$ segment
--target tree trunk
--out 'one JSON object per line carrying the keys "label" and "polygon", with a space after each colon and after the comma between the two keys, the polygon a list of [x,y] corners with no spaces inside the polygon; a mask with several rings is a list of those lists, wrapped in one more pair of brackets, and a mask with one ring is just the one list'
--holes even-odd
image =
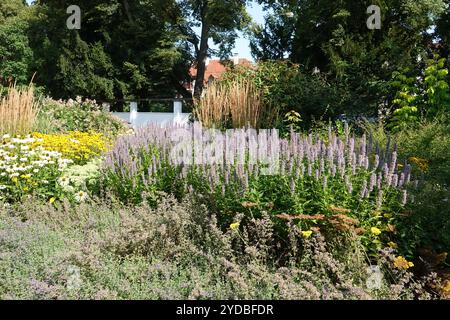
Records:
{"label": "tree trunk", "polygon": [[197,66],[197,70],[196,81],[194,91],[194,97],[198,100],[201,96],[203,91],[204,85],[204,79],[206,68],[206,62],[208,55],[208,44],[210,28],[204,17],[202,24],[201,37],[200,42],[200,46],[196,61]]}

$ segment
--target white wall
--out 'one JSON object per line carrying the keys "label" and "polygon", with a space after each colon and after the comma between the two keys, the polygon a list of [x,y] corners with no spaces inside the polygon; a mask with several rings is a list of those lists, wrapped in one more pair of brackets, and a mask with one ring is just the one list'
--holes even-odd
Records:
{"label": "white wall", "polygon": [[191,113],[183,113],[176,115],[172,113],[166,113],[140,112],[136,113],[135,119],[131,119],[131,113],[119,112],[113,112],[112,114],[132,124],[134,128],[145,126],[147,124],[152,123],[156,123],[161,125],[176,124],[185,125],[183,124],[188,124]]}
{"label": "white wall", "polygon": [[138,107],[136,102],[130,102],[130,112],[113,112],[112,114],[128,122],[135,128],[141,127],[151,123],[156,123],[164,126],[165,125],[173,124],[184,125],[188,124],[191,113],[182,113],[182,101],[174,101],[173,108],[173,113],[146,112],[138,112]]}

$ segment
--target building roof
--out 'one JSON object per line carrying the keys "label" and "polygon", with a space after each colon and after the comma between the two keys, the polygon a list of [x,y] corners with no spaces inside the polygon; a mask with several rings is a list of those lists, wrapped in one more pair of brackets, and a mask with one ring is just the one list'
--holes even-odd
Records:
{"label": "building roof", "polygon": [[[204,78],[204,82],[206,85],[209,81],[211,76],[215,79],[220,79],[223,74],[227,71],[227,67],[224,66],[220,60],[210,60],[207,64]],[[233,61],[235,65],[248,66],[252,66],[252,62],[244,58],[236,58],[231,61]],[[197,74],[197,70],[194,66],[190,70],[190,74],[192,78],[195,78]]]}

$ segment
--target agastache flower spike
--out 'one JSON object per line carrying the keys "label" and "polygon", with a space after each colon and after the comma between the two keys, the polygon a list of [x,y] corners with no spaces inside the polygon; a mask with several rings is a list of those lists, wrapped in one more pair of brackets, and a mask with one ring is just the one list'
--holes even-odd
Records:
{"label": "agastache flower spike", "polygon": [[375,173],[372,173],[371,178],[370,176],[369,192],[370,194],[373,191],[375,186],[377,182],[377,177]]}
{"label": "agastache flower spike", "polygon": [[364,179],[363,185],[361,189],[360,196],[361,200],[363,198],[365,198],[368,193],[367,185],[367,181],[365,180]]}
{"label": "agastache flower spike", "polygon": [[398,176],[397,174],[393,174],[392,177],[392,185],[395,189],[398,185]]}
{"label": "agastache flower spike", "polygon": [[291,178],[290,185],[291,193],[294,194],[295,194],[296,188],[296,184],[294,180],[294,179]]}
{"label": "agastache flower spike", "polygon": [[383,190],[381,190],[378,192],[377,201],[377,210],[381,210],[383,202]]}
{"label": "agastache flower spike", "polygon": [[397,153],[395,150],[392,154],[391,164],[390,168],[390,172],[393,173],[395,172],[397,165]]}
{"label": "agastache flower spike", "polygon": [[378,154],[376,154],[375,157],[374,165],[374,169],[377,170],[379,166],[380,162],[380,158]]}
{"label": "agastache flower spike", "polygon": [[408,194],[406,190],[403,190],[402,196],[402,200],[401,202],[404,207],[407,204]]}

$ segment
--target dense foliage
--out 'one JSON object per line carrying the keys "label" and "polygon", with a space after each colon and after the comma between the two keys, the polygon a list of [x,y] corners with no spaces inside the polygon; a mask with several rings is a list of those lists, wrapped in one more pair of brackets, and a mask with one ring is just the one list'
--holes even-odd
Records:
{"label": "dense foliage", "polygon": [[73,131],[87,132],[92,131],[102,133],[105,137],[112,138],[128,130],[128,125],[122,120],[112,115],[108,111],[103,109],[95,100],[83,99],[79,96],[74,100],[70,99],[66,101],[59,100],[57,101],[49,98],[43,99],[34,126],[35,131],[48,134],[53,133],[63,133]]}
{"label": "dense foliage", "polygon": [[386,250],[380,259],[381,285],[376,291],[367,286],[374,281],[359,245],[356,241],[327,244],[322,237],[305,238],[294,224],[291,228],[285,262],[275,260],[278,249],[273,223],[265,216],[253,219],[241,230],[220,230],[215,219],[204,207],[193,206],[189,200],[181,203],[170,197],[165,199],[154,209],[144,205],[131,208],[104,201],[100,203],[82,204],[73,209],[68,203],[56,208],[34,201],[21,204],[11,209],[0,208],[0,244],[2,251],[0,262],[0,299],[191,299],[195,300],[226,299],[295,299],[307,300],[328,299],[428,299],[436,296],[425,291],[433,286],[432,279],[415,280],[405,267],[405,259]]}
{"label": "dense foliage", "polygon": [[[449,255],[450,243],[450,124],[449,61],[449,0],[318,1],[258,0],[268,10],[264,27],[252,24],[245,8],[251,1],[179,0],[112,1],[81,0],[82,28],[74,31],[66,27],[68,0],[37,0],[31,6],[20,0],[2,0],[0,4],[0,88],[0,116],[0,299],[425,299],[450,297]],[[149,126],[133,129],[110,113],[105,102],[180,94],[188,96],[185,86],[191,66],[197,67],[193,119],[202,120],[185,126]],[[240,31],[250,34],[252,52],[260,61],[249,67],[229,66],[222,79],[203,90],[205,59],[212,54],[227,58]],[[369,30],[366,25],[368,5],[381,6],[381,30]],[[216,52],[208,47],[211,40],[220,47]],[[33,76],[38,86],[28,85]]]}
{"label": "dense foliage", "polygon": [[276,126],[281,128],[286,114],[293,111],[297,112],[300,116],[303,122],[303,126],[309,126],[313,120],[325,119],[338,116],[337,112],[347,103],[349,98],[339,84],[330,83],[326,78],[319,74],[309,74],[299,65],[290,63],[289,61],[268,61],[264,62],[260,62],[253,68],[242,67],[234,68],[225,74],[221,81],[227,83],[242,79],[247,79],[253,82],[256,87],[261,92],[263,105],[265,109],[270,110],[270,114],[265,117],[270,118],[275,118],[273,122]]}
{"label": "dense foliage", "polygon": [[[336,230],[361,234],[369,254],[376,254],[376,250],[396,241],[391,227],[407,209],[408,189],[414,188],[411,177],[411,166],[406,163],[398,163],[397,152],[373,144],[372,139],[351,137],[348,130],[343,137],[338,137],[330,131],[325,139],[311,135],[306,137],[294,134],[288,139],[270,142],[273,150],[279,150],[279,158],[270,158],[270,165],[264,160],[251,160],[251,143],[265,138],[264,134],[252,136],[252,130],[237,131],[235,136],[214,136],[215,143],[226,141],[223,146],[201,144],[204,158],[209,147],[218,148],[225,156],[216,155],[215,162],[198,165],[188,154],[181,155],[185,165],[175,163],[179,146],[171,140],[176,136],[189,136],[191,130],[175,128],[162,129],[154,126],[139,131],[133,136],[119,137],[115,147],[106,159],[105,177],[108,190],[127,203],[139,203],[144,200],[157,201],[159,192],[172,193],[180,199],[190,192],[194,194],[211,210],[218,215],[219,223],[225,226],[237,221],[244,224],[251,218],[266,213],[281,227],[283,220],[296,221],[301,230],[307,232],[314,229],[333,234]],[[264,173],[272,163],[276,168],[274,173]],[[209,132],[199,132],[207,139]]]}
{"label": "dense foliage", "polygon": [[[436,0],[411,1],[407,0],[369,1],[331,1],[327,0],[297,1],[286,0],[282,1],[260,0],[273,13],[268,14],[266,28],[258,27],[252,41],[252,48],[255,56],[264,59],[278,59],[282,56],[302,65],[308,73],[318,69],[329,81],[338,83],[345,88],[346,95],[351,97],[344,106],[334,106],[338,113],[359,114],[374,116],[391,104],[395,91],[388,85],[393,72],[408,68],[412,69],[419,68],[421,63],[417,56],[428,58],[429,53],[437,48],[442,57],[447,57],[450,44],[445,24],[448,19],[448,1]],[[381,30],[368,30],[366,22],[370,15],[366,12],[369,5],[378,5],[381,10]],[[278,48],[273,54],[270,48]],[[439,27],[431,31],[436,23]]]}

